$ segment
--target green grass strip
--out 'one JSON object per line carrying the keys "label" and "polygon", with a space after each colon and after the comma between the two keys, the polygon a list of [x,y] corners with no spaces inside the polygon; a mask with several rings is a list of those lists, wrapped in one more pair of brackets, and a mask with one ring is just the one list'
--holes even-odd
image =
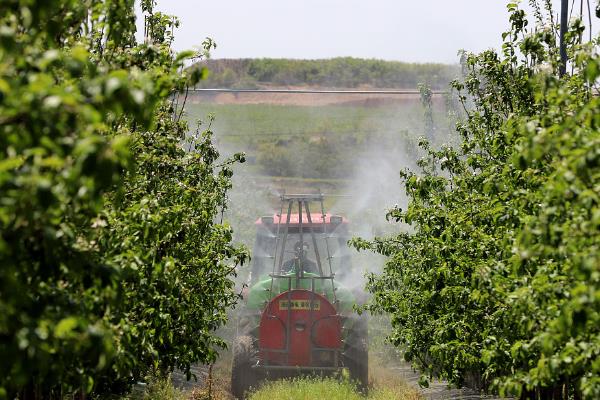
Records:
{"label": "green grass strip", "polygon": [[376,387],[370,390],[369,395],[366,397],[358,392],[355,385],[346,380],[330,378],[297,378],[295,379],[274,381],[265,383],[260,389],[250,395],[249,400],[313,400],[317,399],[332,400],[422,400],[420,393],[415,389],[403,383],[391,384],[387,387]]}

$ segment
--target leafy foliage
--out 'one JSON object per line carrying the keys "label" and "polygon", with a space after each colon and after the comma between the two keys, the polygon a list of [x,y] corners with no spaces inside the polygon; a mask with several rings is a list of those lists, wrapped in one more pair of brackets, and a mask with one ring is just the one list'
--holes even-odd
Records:
{"label": "leafy foliage", "polygon": [[189,371],[191,362],[213,360],[221,341],[213,335],[235,298],[230,278],[233,264],[243,261],[247,253],[231,245],[231,228],[215,222],[225,206],[225,194],[230,185],[230,162],[243,161],[241,156],[217,165],[218,154],[212,145],[210,130],[192,136],[168,96],[203,77],[200,71],[181,72],[184,60],[196,56],[190,52],[174,56],[169,47],[176,20],[153,11],[154,1],[143,0],[147,32],[145,44],[135,44],[133,0],[76,1],[68,0],[23,1],[5,0],[0,2],[0,352],[0,399],[18,396],[57,397],[69,392],[112,391],[124,390],[150,369],[166,371],[176,367]]}
{"label": "leafy foliage", "polygon": [[391,209],[387,217],[411,225],[412,231],[368,242],[355,239],[356,247],[371,249],[390,257],[382,276],[370,276],[368,288],[374,295],[371,310],[390,313],[394,329],[391,340],[405,349],[405,357],[430,375],[441,375],[456,384],[468,384],[523,398],[599,398],[600,392],[600,169],[599,99],[596,86],[600,72],[596,41],[580,44],[582,26],[578,19],[572,22],[567,37],[571,74],[558,78],[557,28],[552,22],[545,24],[538,6],[536,15],[538,26],[530,30],[524,11],[509,3],[511,30],[504,34],[503,53],[465,54],[465,82],[453,82],[468,115],[456,128],[464,139],[461,148],[443,147],[437,151],[422,143],[429,155],[420,162],[421,173],[401,172],[410,201],[407,210]]}

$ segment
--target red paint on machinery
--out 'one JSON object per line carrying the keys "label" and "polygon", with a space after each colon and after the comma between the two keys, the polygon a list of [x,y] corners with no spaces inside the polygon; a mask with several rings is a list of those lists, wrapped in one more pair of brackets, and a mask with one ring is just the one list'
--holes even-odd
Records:
{"label": "red paint on machinery", "polygon": [[265,365],[294,366],[312,366],[320,364],[333,364],[336,356],[336,351],[342,348],[342,323],[333,305],[323,296],[310,290],[296,289],[282,293],[271,300],[263,312],[259,328],[259,349],[260,357]]}

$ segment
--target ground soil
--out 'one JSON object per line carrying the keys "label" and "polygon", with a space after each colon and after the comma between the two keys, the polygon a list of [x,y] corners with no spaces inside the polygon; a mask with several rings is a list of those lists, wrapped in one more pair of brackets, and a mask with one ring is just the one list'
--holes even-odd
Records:
{"label": "ground soil", "polygon": [[[310,106],[339,105],[360,105],[368,107],[374,107],[389,104],[411,104],[420,102],[420,94],[341,94],[337,93],[333,94],[321,93],[268,93],[246,92],[237,93],[227,92],[222,93],[208,92],[189,92],[187,101],[191,103],[201,103],[208,102],[212,104],[264,104]],[[323,88],[289,87],[283,88],[279,87],[273,89],[306,89],[327,90]],[[443,97],[440,95],[434,95],[433,102],[443,102]],[[335,89],[338,90],[362,90],[354,88],[352,89]],[[372,90],[368,87],[363,90]],[[393,89],[380,89],[383,90],[395,90]]]}

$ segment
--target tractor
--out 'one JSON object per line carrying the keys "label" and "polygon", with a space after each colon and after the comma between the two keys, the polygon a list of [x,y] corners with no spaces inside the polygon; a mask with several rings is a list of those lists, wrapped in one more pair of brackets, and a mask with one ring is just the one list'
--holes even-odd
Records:
{"label": "tractor", "polygon": [[[367,323],[365,314],[357,314],[353,307],[360,295],[344,287],[336,277],[351,273],[351,258],[347,243],[349,238],[348,221],[343,217],[324,213],[323,194],[313,195],[281,195],[281,208],[278,214],[260,217],[256,222],[256,240],[253,253],[253,260],[246,288],[243,292],[244,303],[238,319],[233,348],[233,362],[231,376],[232,394],[241,400],[247,390],[258,385],[263,380],[308,375],[342,376],[344,369],[362,390],[366,390],[368,381]],[[311,212],[311,206],[319,208],[316,213]]]}

